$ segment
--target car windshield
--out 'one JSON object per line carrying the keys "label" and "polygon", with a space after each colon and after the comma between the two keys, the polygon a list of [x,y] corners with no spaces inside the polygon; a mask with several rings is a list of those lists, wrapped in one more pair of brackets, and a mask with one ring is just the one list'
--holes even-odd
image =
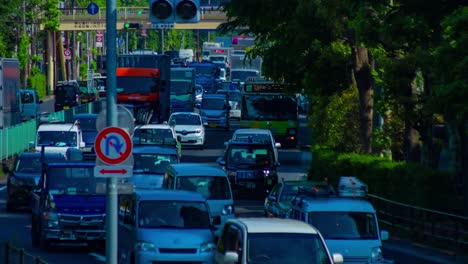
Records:
{"label": "car windshield", "polygon": [[77,147],[77,141],[78,133],[75,131],[39,131],[37,137],[37,142],[38,146],[43,145],[47,146],[66,147]]}
{"label": "car windshield", "polygon": [[201,125],[201,121],[199,116],[198,115],[188,114],[175,114],[177,115],[172,115],[169,122],[170,123],[173,121],[175,121],[175,125],[196,125],[200,126]]}
{"label": "car windshield", "polygon": [[199,75],[214,75],[216,71],[216,69],[215,67],[211,65],[203,66],[202,65],[198,66],[193,66],[193,65],[189,67],[194,67],[196,70],[196,74]]}
{"label": "car windshield", "polygon": [[210,61],[215,62],[224,62],[226,61],[226,57],[224,56],[210,56],[209,59]]}
{"label": "car windshield", "polygon": [[252,140],[259,140],[269,142],[271,143],[271,136],[267,134],[246,133],[234,133],[233,138],[233,139],[238,140],[246,140],[250,138],[252,138]]}
{"label": "car windshield", "polygon": [[202,101],[201,109],[216,110],[225,110],[226,108],[225,100],[221,99],[217,99],[203,98]]}
{"label": "car windshield", "polygon": [[138,219],[138,223],[140,227],[151,228],[167,228],[206,229],[210,228],[210,219],[208,209],[204,202],[182,201],[142,201],[139,206]]}
{"label": "car windshield", "polygon": [[231,195],[229,187],[227,178],[225,177],[194,176],[189,177],[178,177],[176,183],[176,189],[191,191],[197,192],[203,195],[206,199],[211,200],[221,200],[230,199]]}
{"label": "car windshield", "polygon": [[59,85],[57,86],[56,87],[56,91],[55,89],[54,93],[56,97],[56,100],[62,100],[66,99],[70,100],[74,100],[76,99],[77,91],[76,87],[72,85]]}
{"label": "car windshield", "polygon": [[165,144],[170,145],[175,145],[176,143],[172,130],[169,128],[162,128],[158,129],[148,128],[139,128],[134,131],[133,140],[134,144],[150,144],[161,145]]}
{"label": "car windshield", "polygon": [[169,164],[174,164],[179,163],[178,158],[176,154],[173,155],[169,154],[137,154],[133,154],[134,161],[133,172],[136,173],[157,174],[161,174],[165,173],[167,168]]}
{"label": "car windshield", "polygon": [[171,84],[171,91],[170,93],[174,95],[181,95],[191,93],[191,82],[179,81],[172,81]]}
{"label": "car windshield", "polygon": [[310,212],[308,215],[308,223],[316,227],[321,233],[325,239],[377,239],[377,229],[375,216],[373,213],[363,212]]}
{"label": "car windshield", "polygon": [[[42,164],[41,163],[41,158],[38,154],[38,156],[32,157],[23,157],[18,159],[15,165],[14,171],[18,172],[23,173],[41,173]],[[64,158],[55,157],[51,157],[45,156],[46,161],[53,161],[64,160]]]}
{"label": "car windshield", "polygon": [[47,177],[46,184],[52,194],[95,194],[97,190],[98,186],[103,186],[107,179],[94,176],[94,167],[49,167],[47,170]]}
{"label": "car windshield", "polygon": [[270,166],[272,159],[272,154],[270,150],[264,145],[233,145],[229,148],[228,153],[227,161],[229,166],[244,165],[259,165]]}
{"label": "car windshield", "polygon": [[319,235],[317,234],[280,233],[249,233],[247,241],[247,263],[252,264],[268,263],[273,264],[304,264],[308,263],[331,264],[326,248]]}
{"label": "car windshield", "polygon": [[245,82],[249,77],[258,77],[259,75],[258,71],[231,71],[231,80],[238,79]]}
{"label": "car windshield", "polygon": [[97,131],[96,124],[97,116],[95,117],[79,117],[74,120],[79,120],[80,129],[83,131],[89,132],[92,131]]}
{"label": "car windshield", "polygon": [[278,120],[282,121],[291,120],[298,120],[297,106],[297,102],[294,97],[285,95],[258,95],[250,94],[242,96],[242,111],[244,119],[261,120]]}

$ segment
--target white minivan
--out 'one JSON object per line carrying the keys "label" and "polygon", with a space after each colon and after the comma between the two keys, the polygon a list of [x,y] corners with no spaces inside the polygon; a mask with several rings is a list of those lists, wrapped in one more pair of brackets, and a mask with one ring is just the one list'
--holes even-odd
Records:
{"label": "white minivan", "polygon": [[74,148],[82,150],[85,148],[85,142],[83,141],[82,132],[78,124],[71,123],[49,123],[45,124],[41,124],[37,130],[36,140],[31,143],[37,152],[41,151],[43,145],[46,153],[59,153],[65,156],[69,148]]}
{"label": "white minivan", "polygon": [[215,227],[215,236],[218,237],[222,229],[223,224],[229,219],[234,218],[234,203],[230,183],[226,172],[217,166],[194,163],[186,163],[182,164],[173,164],[169,165],[164,179],[163,188],[198,192],[206,198],[210,209],[210,215],[213,217],[221,217],[221,225]]}

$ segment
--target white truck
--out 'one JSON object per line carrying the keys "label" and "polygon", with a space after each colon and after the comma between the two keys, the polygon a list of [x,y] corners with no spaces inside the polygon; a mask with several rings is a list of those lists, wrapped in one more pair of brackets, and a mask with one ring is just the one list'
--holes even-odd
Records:
{"label": "white truck", "polygon": [[19,63],[18,59],[14,58],[0,58],[0,129],[16,125],[22,122],[21,111],[20,88],[20,74]]}

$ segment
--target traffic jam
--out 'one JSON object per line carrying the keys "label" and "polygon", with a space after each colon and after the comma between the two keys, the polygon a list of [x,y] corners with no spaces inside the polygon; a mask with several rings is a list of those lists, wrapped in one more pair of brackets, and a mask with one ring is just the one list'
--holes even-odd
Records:
{"label": "traffic jam", "polygon": [[[3,166],[4,173],[8,175],[6,206],[8,213],[26,209],[31,211],[31,244],[45,253],[63,244],[82,244],[104,248],[106,244],[106,196],[109,186],[106,180],[110,177],[117,179],[117,212],[112,217],[117,217],[117,263],[374,263],[393,263],[382,256],[382,241],[389,238],[388,232],[379,228],[376,210],[366,199],[367,185],[354,176],[342,177],[338,186],[333,187],[325,181],[319,182],[285,179],[280,172],[279,148],[294,149],[298,146],[299,114],[306,112],[300,103],[308,100],[301,94],[289,95],[286,85],[261,78],[260,62],[248,69],[237,66],[246,46],[241,40],[238,48],[222,48],[221,43],[204,43],[204,60],[177,61],[166,55],[121,55],[117,66],[117,106],[118,126],[106,126],[106,109],[95,113],[75,113],[70,120],[55,120],[52,115],[42,118],[30,150],[17,155],[12,166]],[[78,100],[79,83],[71,81],[58,83],[55,95],[55,111],[66,112],[87,103],[106,103],[105,75],[95,75],[93,85],[97,93],[94,99]],[[202,156],[214,134],[230,138],[216,147],[222,150],[222,155],[208,163],[183,161],[186,151]],[[243,200],[254,200],[264,205],[262,217],[237,217],[236,204]]]}

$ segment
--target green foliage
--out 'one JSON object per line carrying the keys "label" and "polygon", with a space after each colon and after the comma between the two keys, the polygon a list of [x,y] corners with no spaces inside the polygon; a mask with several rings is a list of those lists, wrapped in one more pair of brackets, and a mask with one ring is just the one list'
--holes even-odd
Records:
{"label": "green foliage", "polygon": [[8,57],[6,56],[7,52],[7,45],[4,41],[3,36],[0,31],[0,56],[4,57]]}
{"label": "green foliage", "polygon": [[359,105],[357,88],[352,86],[338,95],[331,96],[327,98],[319,97],[315,97],[313,107],[312,105],[311,126],[313,131],[315,144],[322,145],[339,152],[359,152],[360,147],[359,136]]}
{"label": "green foliage", "polygon": [[43,20],[44,28],[45,30],[56,31],[59,29],[60,23],[60,16],[61,14],[59,10],[58,11],[59,0],[45,0],[42,9],[44,10],[45,14],[44,13],[45,19]]}
{"label": "green foliage", "polygon": [[87,76],[86,77],[87,73],[88,67],[87,63],[82,63],[80,64],[79,64],[80,80],[86,80]]}
{"label": "green foliage", "polygon": [[40,72],[40,69],[36,66],[34,66],[31,70],[31,75],[28,79],[28,86],[34,89],[38,92],[39,97],[41,98],[45,97],[47,92],[46,81],[46,76]]}
{"label": "green foliage", "polygon": [[444,211],[462,211],[462,200],[454,194],[451,185],[451,177],[447,174],[421,165],[402,162],[393,162],[386,159],[369,155],[355,154],[339,154],[323,147],[315,147],[313,150],[313,157],[311,169],[309,173],[309,179],[314,180],[320,180],[324,178],[328,178],[329,182],[336,186],[339,176],[356,176],[368,184],[370,193],[403,203]]}
{"label": "green foliage", "polygon": [[21,68],[25,67],[25,65],[27,65],[29,61],[29,53],[30,37],[25,34],[24,33],[21,37],[19,45],[18,58],[20,65]]}

